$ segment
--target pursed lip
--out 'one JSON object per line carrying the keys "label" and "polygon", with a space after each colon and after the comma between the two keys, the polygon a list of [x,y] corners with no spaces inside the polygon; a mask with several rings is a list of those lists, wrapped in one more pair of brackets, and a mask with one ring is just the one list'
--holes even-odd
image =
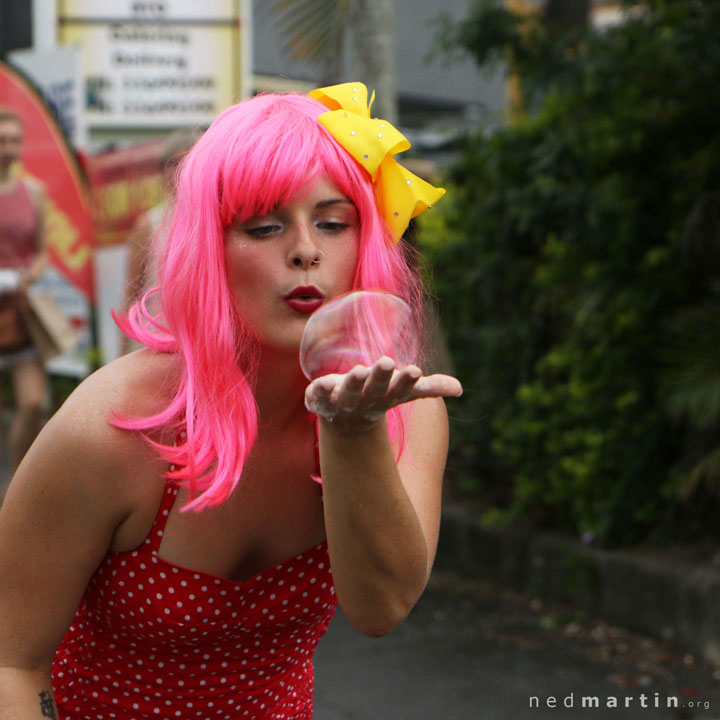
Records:
{"label": "pursed lip", "polygon": [[285,296],[284,300],[289,307],[295,311],[301,313],[312,313],[324,303],[324,295],[314,286],[298,286]]}
{"label": "pursed lip", "polygon": [[324,299],[324,295],[314,286],[298,286],[289,293],[285,298],[286,300],[291,299]]}

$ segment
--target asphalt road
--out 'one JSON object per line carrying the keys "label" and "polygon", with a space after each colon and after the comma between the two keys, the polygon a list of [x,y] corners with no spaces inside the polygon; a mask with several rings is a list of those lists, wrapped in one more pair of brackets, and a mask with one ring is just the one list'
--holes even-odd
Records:
{"label": "asphalt road", "polygon": [[612,627],[562,606],[544,606],[536,600],[500,592],[491,585],[464,581],[452,574],[437,571],[427,591],[404,624],[383,639],[371,639],[361,635],[339,612],[316,652],[315,720],[590,720],[661,720],[720,719],[720,672],[676,648]]}

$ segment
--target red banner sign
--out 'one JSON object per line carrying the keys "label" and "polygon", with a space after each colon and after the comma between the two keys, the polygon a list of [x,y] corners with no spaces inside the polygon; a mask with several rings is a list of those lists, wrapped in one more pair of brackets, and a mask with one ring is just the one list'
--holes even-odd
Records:
{"label": "red banner sign", "polygon": [[92,250],[93,244],[93,232],[88,193],[72,152],[41,96],[24,77],[7,65],[0,63],[0,104],[10,109],[22,118],[24,126],[24,141],[22,155],[22,172],[36,178],[45,186],[47,195],[46,231],[51,261],[66,278],[92,300],[94,296]]}
{"label": "red banner sign", "polygon": [[125,241],[139,215],[163,201],[165,197],[164,177],[161,168],[161,158],[165,148],[165,139],[142,143],[131,147],[96,154],[87,158],[87,169],[91,187],[92,207],[97,245],[113,244]]}

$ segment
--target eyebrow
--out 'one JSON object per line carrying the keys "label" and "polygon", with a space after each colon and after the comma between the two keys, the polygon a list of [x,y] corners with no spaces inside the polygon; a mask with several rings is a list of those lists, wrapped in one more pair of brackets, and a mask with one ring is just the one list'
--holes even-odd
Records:
{"label": "eyebrow", "polygon": [[354,206],[354,203],[350,199],[346,197],[340,198],[333,198],[321,201],[316,204],[314,208],[322,208],[330,206],[337,204],[344,203],[350,204]]}

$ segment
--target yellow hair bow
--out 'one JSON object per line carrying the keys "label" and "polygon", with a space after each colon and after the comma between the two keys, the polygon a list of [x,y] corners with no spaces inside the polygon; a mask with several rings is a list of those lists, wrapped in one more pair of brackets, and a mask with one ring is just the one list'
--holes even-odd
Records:
{"label": "yellow hair bow", "polygon": [[318,121],[371,176],[375,189],[376,203],[392,232],[394,241],[398,243],[410,220],[430,207],[445,194],[444,188],[437,188],[418,177],[396,162],[394,155],[411,147],[410,143],[395,127],[385,120],[370,118],[370,110],[374,97],[367,103],[367,88],[363,83],[353,82],[316,89],[308,94],[330,110],[318,116]]}

